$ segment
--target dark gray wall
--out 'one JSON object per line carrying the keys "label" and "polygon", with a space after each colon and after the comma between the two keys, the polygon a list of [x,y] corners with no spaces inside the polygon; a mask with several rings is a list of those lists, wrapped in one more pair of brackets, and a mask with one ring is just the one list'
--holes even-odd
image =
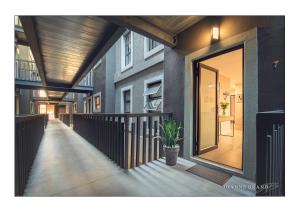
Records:
{"label": "dark gray wall", "polygon": [[85,94],[79,93],[76,95],[77,101],[76,99],[77,103],[77,113],[83,113],[84,112],[83,109],[84,109],[83,102],[83,95]]}
{"label": "dark gray wall", "polygon": [[105,90],[105,99],[102,100],[106,106],[103,108],[106,113],[113,113],[115,112],[114,107],[115,109],[115,90],[114,77],[116,70],[116,49],[115,44],[114,46],[110,48],[105,57],[105,67],[106,65],[105,73],[106,77]]}
{"label": "dark gray wall", "polygon": [[20,114],[30,114],[30,106],[31,94],[32,90],[24,89],[20,89]]}
{"label": "dark gray wall", "polygon": [[99,92],[101,92],[101,111],[102,113],[106,112],[105,109],[105,100],[106,96],[105,92],[106,82],[106,57],[103,57],[100,65],[94,69],[94,76],[93,74],[94,83],[93,81],[94,89],[93,94],[95,94]]}
{"label": "dark gray wall", "polygon": [[[285,106],[285,36],[284,17],[280,20],[278,20],[277,26],[271,27],[264,27],[258,29],[258,91],[258,111],[266,111],[277,110],[279,109],[284,110]],[[279,61],[277,69],[272,66],[275,61]]]}
{"label": "dark gray wall", "polygon": [[[165,57],[164,66],[164,112],[172,112],[175,119],[177,123],[181,123],[181,126],[184,127],[184,55],[179,52],[168,47],[165,47],[164,52]],[[180,150],[179,155],[182,156],[183,150],[183,146],[181,141],[180,146],[181,146]]]}
{"label": "dark gray wall", "polygon": [[197,50],[211,45],[211,41],[210,39],[212,26],[216,25],[220,25],[220,41],[256,27],[276,27],[280,23],[284,22],[284,16],[208,16],[199,22],[195,24],[186,30],[179,34],[176,49],[180,51],[185,54],[188,54]]}

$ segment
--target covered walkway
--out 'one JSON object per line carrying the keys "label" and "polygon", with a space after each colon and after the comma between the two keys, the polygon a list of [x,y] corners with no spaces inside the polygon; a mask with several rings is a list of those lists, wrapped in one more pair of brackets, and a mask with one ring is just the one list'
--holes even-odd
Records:
{"label": "covered walkway", "polygon": [[25,192],[24,196],[250,196],[255,195],[246,187],[252,184],[248,181],[233,176],[224,186],[233,185],[245,185],[244,189],[225,188],[214,183],[185,171],[187,169],[194,165],[194,163],[181,159],[175,167],[166,166],[162,158],[129,170],[122,169],[102,153],[71,129],[58,120],[50,120],[36,156]]}

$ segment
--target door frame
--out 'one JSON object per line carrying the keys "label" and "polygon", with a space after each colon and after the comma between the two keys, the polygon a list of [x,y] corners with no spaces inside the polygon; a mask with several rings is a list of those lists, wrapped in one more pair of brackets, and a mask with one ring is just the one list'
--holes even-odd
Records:
{"label": "door frame", "polygon": [[[197,93],[196,89],[198,85],[196,80],[200,77],[198,75],[197,77],[198,68],[198,64],[208,59],[228,53],[235,50],[242,49],[242,80],[242,84],[243,90],[242,97],[244,101],[245,89],[244,81],[245,57],[245,46],[243,42],[242,44],[238,44],[236,45],[215,53],[210,54],[200,58],[198,58],[192,61],[193,63],[192,70],[193,68],[193,122],[193,135],[192,156],[199,156],[198,151],[199,153],[198,146],[198,128],[197,124],[198,120],[198,114],[197,108],[199,107],[197,101]],[[242,130],[243,128],[242,143],[242,168],[238,170],[244,171],[244,130],[245,122],[244,109],[245,105],[243,100],[242,114],[243,114]],[[226,166],[228,165],[218,163],[213,161],[212,162],[228,167]],[[201,152],[201,154],[205,153],[206,152]]]}
{"label": "door frame", "polygon": [[[214,68],[201,63],[202,62],[197,63],[198,71],[198,73],[196,70],[196,74],[198,74],[198,76],[197,80],[198,80],[197,84],[198,86],[194,88],[199,90],[197,92],[199,95],[196,96],[195,103],[197,100],[196,107],[197,115],[196,119],[197,139],[196,137],[197,143],[197,154],[199,155],[210,151],[218,148],[219,137],[218,134],[219,130],[218,121],[218,108],[219,104],[218,100],[219,88],[219,72],[218,70]],[[201,121],[199,120],[199,116],[198,112],[201,108],[201,101],[198,100],[201,99],[201,68],[203,68],[216,73],[216,97],[215,101],[216,105],[216,117],[215,124],[216,130],[215,134],[216,138],[215,141],[215,145],[213,146],[208,147],[202,150],[201,149],[200,147],[201,143],[200,136]]]}

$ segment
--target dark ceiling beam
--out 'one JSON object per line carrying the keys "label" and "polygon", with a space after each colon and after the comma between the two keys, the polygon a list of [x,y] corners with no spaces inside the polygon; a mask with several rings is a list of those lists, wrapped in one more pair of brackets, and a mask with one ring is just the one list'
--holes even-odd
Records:
{"label": "dark ceiling beam", "polygon": [[47,82],[45,74],[45,70],[42,56],[38,38],[35,25],[34,18],[31,16],[19,16],[22,26],[33,55],[42,81],[42,83],[45,87],[47,84]]}
{"label": "dark ceiling beam", "polygon": [[93,91],[93,87],[86,87],[78,86],[73,88],[63,87],[45,86],[44,86],[40,83],[32,83],[20,82],[16,80],[15,81],[15,86],[16,88],[27,89],[37,90],[54,91],[70,92],[79,93],[90,93]]}
{"label": "dark ceiling beam", "polygon": [[92,52],[80,68],[71,83],[72,87],[73,88],[78,85],[78,84],[84,77],[97,63],[106,53],[115,43],[125,31],[125,29],[126,28],[115,25],[108,28],[108,31],[112,31],[106,33],[107,35],[94,49]]}
{"label": "dark ceiling beam", "polygon": [[28,42],[20,39],[16,39],[16,42],[14,42],[18,45],[28,46],[29,45]]}
{"label": "dark ceiling beam", "polygon": [[75,102],[73,101],[59,100],[35,100],[33,99],[34,102],[42,103],[57,104],[62,104],[71,102]]}
{"label": "dark ceiling beam", "polygon": [[135,16],[99,16],[105,20],[124,27],[128,28],[128,29],[136,32],[150,38],[168,46],[173,47],[175,47],[177,43],[177,39],[176,35],[171,34],[146,21],[139,17]]}
{"label": "dark ceiling beam", "polygon": [[70,99],[63,99],[60,97],[33,97],[32,100],[36,102],[74,102],[74,100]]}

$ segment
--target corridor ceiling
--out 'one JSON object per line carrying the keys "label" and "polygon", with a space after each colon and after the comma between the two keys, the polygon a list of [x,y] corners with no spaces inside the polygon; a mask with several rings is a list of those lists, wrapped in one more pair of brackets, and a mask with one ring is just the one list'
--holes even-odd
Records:
{"label": "corridor ceiling", "polygon": [[[84,76],[98,61],[115,42],[126,29],[95,16],[91,17],[87,16],[19,16],[28,42],[33,54],[44,86],[49,86],[73,88],[77,85]],[[48,92],[49,97],[62,97],[65,92]]]}
{"label": "corridor ceiling", "polygon": [[[119,38],[124,32],[126,28],[158,41],[164,44],[172,47],[176,46],[177,38],[178,34],[192,25],[203,19],[203,16],[19,16],[23,29],[32,52],[39,71],[43,86],[74,88],[91,69],[105,54],[108,50]],[[48,92],[48,97],[63,97],[65,92]]]}

